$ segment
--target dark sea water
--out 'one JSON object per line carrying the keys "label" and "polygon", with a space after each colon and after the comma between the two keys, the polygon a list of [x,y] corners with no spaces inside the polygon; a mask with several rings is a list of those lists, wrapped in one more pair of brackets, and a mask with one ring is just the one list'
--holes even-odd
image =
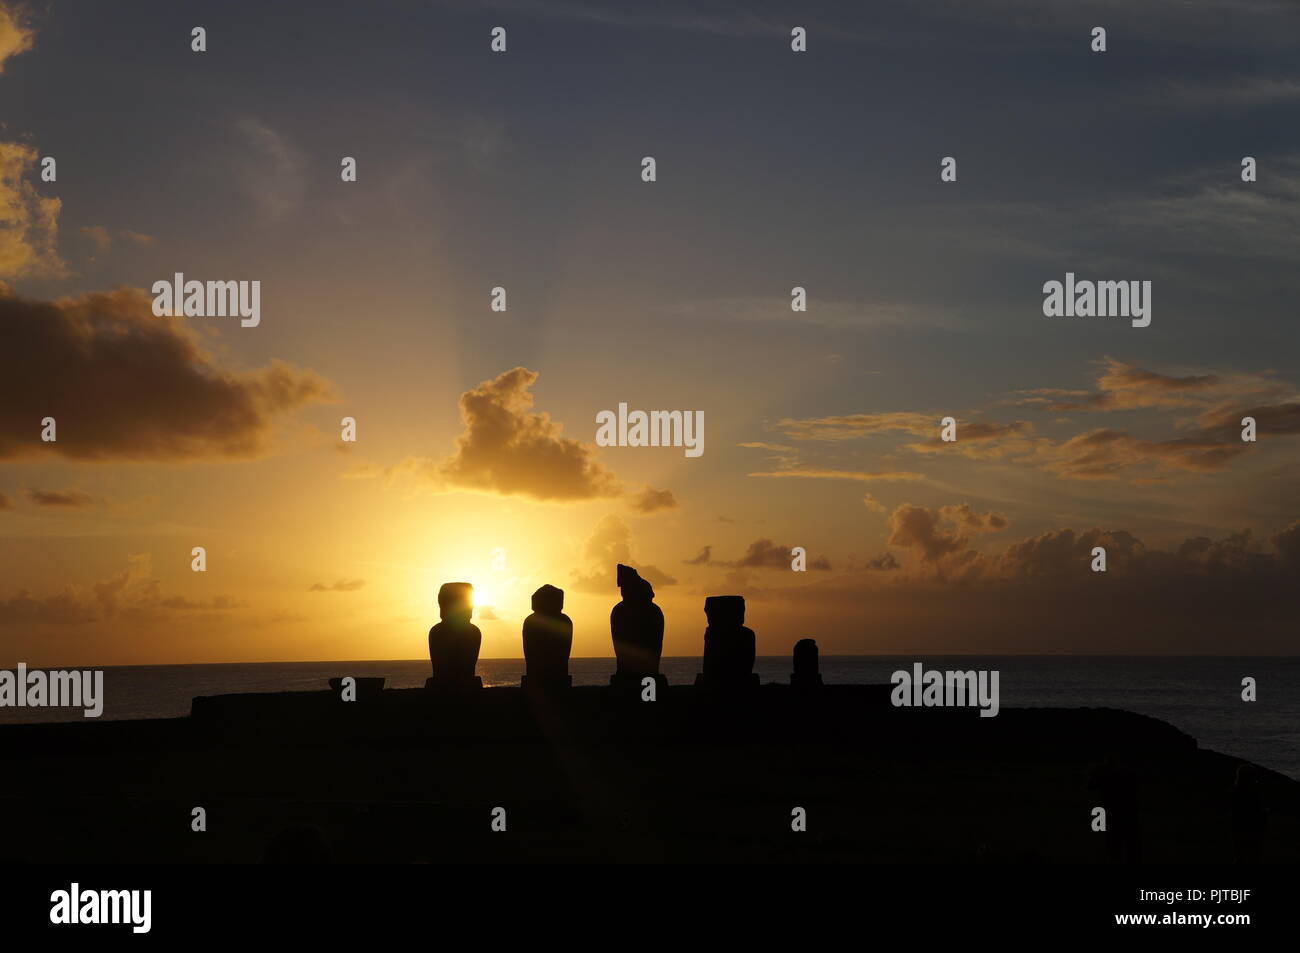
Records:
{"label": "dark sea water", "polygon": [[[892,672],[922,661],[927,668],[999,670],[1001,707],[1107,707],[1129,710],[1164,720],[1196,738],[1202,747],[1243,758],[1300,780],[1300,657],[1246,658],[1198,657],[821,657],[824,681],[839,684],[887,684]],[[187,665],[105,668],[104,719],[166,718],[188,716],[193,696],[231,693],[324,690],[330,676],[384,676],[390,688],[419,688],[430,671],[428,660],[339,662]],[[81,709],[34,709],[0,708],[0,724],[82,720]],[[477,667],[485,686],[517,685],[524,667],[523,659],[484,659]],[[613,658],[573,659],[570,668],[576,685],[605,685],[614,666]],[[700,658],[666,658],[661,668],[671,684],[690,684],[700,669]],[[755,666],[764,682],[789,682],[789,657],[762,657]],[[1252,675],[1258,683],[1258,701],[1251,703],[1241,701],[1241,679]]]}

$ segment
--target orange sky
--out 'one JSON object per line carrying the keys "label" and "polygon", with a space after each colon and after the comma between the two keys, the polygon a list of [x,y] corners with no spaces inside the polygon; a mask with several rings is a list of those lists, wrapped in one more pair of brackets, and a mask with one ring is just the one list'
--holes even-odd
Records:
{"label": "orange sky", "polygon": [[[1081,158],[1079,194],[1007,198],[999,187],[1036,188],[1010,167],[1002,179],[935,194],[936,175],[879,187],[914,152],[929,171],[935,150],[895,116],[894,165],[864,173],[879,151],[772,143],[772,115],[735,109],[732,74],[682,51],[680,69],[698,82],[667,105],[621,60],[512,61],[515,74],[475,57],[438,59],[440,82],[415,81],[385,56],[343,91],[307,46],[229,22],[208,60],[171,45],[174,23],[148,27],[163,56],[153,68],[102,61],[125,26],[82,23],[56,5],[38,19],[0,3],[0,381],[0,664],[66,665],[423,657],[441,582],[474,582],[485,657],[517,656],[530,593],[545,582],[565,589],[577,656],[609,655],[615,563],[633,562],[653,583],[667,619],[666,656],[700,653],[707,594],[743,593],[761,654],[786,654],[798,638],[816,636],[824,654],[1054,652],[1291,653],[1300,534],[1295,481],[1300,412],[1293,318],[1294,257],[1274,239],[1294,223],[1300,160],[1282,143],[1248,202],[1228,196],[1212,158],[1191,155],[1177,174],[1119,189]],[[1038,287],[1070,270],[1121,278],[1155,276],[1152,326],[1043,318]],[[197,279],[261,281],[263,320],[155,316],[148,288],[179,271]],[[703,411],[706,452],[691,458],[675,447],[596,447],[596,415],[623,402],[633,409]],[[821,111],[847,60],[817,73],[758,77],[765,91],[823,142],[867,134]],[[284,55],[242,69],[252,45],[277,37]],[[641,183],[639,159],[652,148],[665,159],[660,182]],[[66,109],[61,69],[82,77],[79,109]],[[323,19],[317,43],[365,28]],[[360,154],[358,182],[340,181],[339,156]],[[40,158],[54,152],[61,163],[57,181],[41,180]],[[792,286],[809,287],[809,311],[790,311]],[[1158,168],[1164,139],[1133,147]],[[1109,552],[1104,576],[1088,568],[1094,545]],[[491,288],[508,287],[509,310],[490,310]],[[357,420],[356,443],[340,441],[343,417]],[[57,442],[40,440],[44,417],[57,418]],[[1245,415],[1258,420],[1258,440],[1240,440]],[[938,439],[946,416],[957,420],[957,442]],[[807,549],[808,571],[791,570],[794,546]],[[207,571],[190,570],[194,546],[206,548]]]}

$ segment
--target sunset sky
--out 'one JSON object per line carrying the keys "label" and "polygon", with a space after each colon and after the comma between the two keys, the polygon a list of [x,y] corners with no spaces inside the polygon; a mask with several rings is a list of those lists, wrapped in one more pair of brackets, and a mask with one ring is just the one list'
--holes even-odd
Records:
{"label": "sunset sky", "polygon": [[[517,656],[530,593],[545,582],[564,588],[577,656],[609,656],[615,563],[632,562],[653,584],[667,620],[665,655],[700,654],[707,594],[744,594],[760,654],[781,655],[810,635],[824,654],[1062,652],[1293,654],[1300,615],[1300,336],[1300,9],[1271,0],[881,4],[644,4],[565,0],[502,3],[228,4],[0,3],[0,666],[423,657],[441,582],[474,582],[485,658]],[[155,317],[149,287],[179,271],[194,279],[261,281],[261,325],[229,317]],[[1042,284],[1065,277],[1152,281],[1152,320],[1044,317]],[[595,446],[596,414],[629,409],[704,411],[704,450]],[[791,27],[808,28],[808,52],[790,51]],[[957,442],[938,441],[942,417],[958,419]],[[1107,573],[1089,570],[1093,545],[1108,549]],[[507,28],[508,52],[489,50],[491,27]],[[940,182],[941,157],[957,158],[958,181]],[[1094,25],[1107,27],[1108,52],[1089,50]],[[793,286],[807,287],[808,312],[790,311]],[[341,157],[357,158],[357,182],[340,181]],[[1241,181],[1241,157],[1257,158],[1258,182]],[[492,287],[507,288],[508,312],[489,309]],[[339,441],[343,416],[357,420],[356,444]],[[808,572],[790,570],[793,546],[807,548]],[[641,181],[641,157],[656,157],[658,181]],[[1240,440],[1244,415],[1257,418],[1258,442]],[[190,571],[193,546],[207,548],[207,572]],[[40,441],[43,417],[57,418],[57,442]],[[207,29],[207,52],[191,52],[192,27]],[[57,159],[57,181],[41,181],[42,156]]]}

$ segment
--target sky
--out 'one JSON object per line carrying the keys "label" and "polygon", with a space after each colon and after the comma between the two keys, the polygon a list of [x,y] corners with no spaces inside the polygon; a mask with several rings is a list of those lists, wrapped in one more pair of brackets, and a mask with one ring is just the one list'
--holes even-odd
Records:
{"label": "sky", "polygon": [[[517,657],[530,594],[545,582],[564,588],[576,656],[608,656],[616,563],[637,565],[666,613],[665,655],[700,654],[706,595],[743,594],[760,655],[785,655],[798,638],[816,637],[823,654],[1293,654],[1300,607],[1300,368],[1295,301],[1300,289],[1300,9],[1274,0],[1149,0],[1145,2],[723,3],[132,3],[0,3],[0,666],[421,658],[442,582],[474,582],[483,657]],[[191,280],[260,281],[260,320],[154,314],[152,285],[179,272]],[[1151,283],[1151,319],[1044,316],[1044,284],[1066,277]],[[596,445],[597,414],[627,408],[704,412],[704,449]],[[806,288],[807,311],[792,311],[792,288]],[[942,158],[956,159],[956,181],[941,180]],[[1243,416],[1256,419],[1256,440],[1241,440]],[[492,288],[506,288],[506,311],[492,310]]]}

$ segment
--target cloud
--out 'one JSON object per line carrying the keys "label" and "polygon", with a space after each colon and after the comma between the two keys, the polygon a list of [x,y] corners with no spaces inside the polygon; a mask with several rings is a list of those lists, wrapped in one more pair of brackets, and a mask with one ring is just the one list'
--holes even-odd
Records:
{"label": "cloud", "polygon": [[[775,426],[787,435],[799,441],[820,442],[837,442],[855,440],[873,435],[893,432],[929,437],[926,441],[906,445],[907,449],[920,453],[935,452],[957,453],[975,458],[993,458],[1028,449],[1034,426],[1025,420],[1002,424],[978,420],[957,420],[957,442],[944,442],[941,438],[941,415],[908,412],[838,415],[813,418],[779,420]],[[795,473],[841,474],[845,471],[821,470],[799,466],[787,458],[783,470]],[[872,479],[923,479],[922,474],[898,475],[890,477],[873,474]],[[866,479],[868,474],[854,478]]]}
{"label": "cloud", "polygon": [[96,501],[92,496],[81,491],[73,489],[60,491],[56,490],[28,489],[27,494],[29,501],[41,506],[65,507],[74,508],[90,506]]}
{"label": "cloud", "polygon": [[1004,529],[1008,524],[1005,517],[997,513],[978,514],[968,504],[950,505],[933,509],[905,502],[895,509],[890,518],[889,545],[918,551],[923,561],[934,562],[965,549],[977,534]]}
{"label": "cloud", "polygon": [[242,169],[240,180],[244,191],[267,223],[274,224],[280,222],[299,208],[304,200],[308,178],[306,158],[287,138],[264,121],[254,116],[242,116],[232,120],[232,126],[242,145],[238,160]]}
{"label": "cloud", "polygon": [[762,472],[752,472],[747,476],[770,478],[799,478],[851,480],[867,482],[876,481],[900,481],[923,480],[925,476],[919,473],[903,471],[858,471],[808,468]]}
{"label": "cloud", "polygon": [[887,511],[884,505],[874,498],[872,494],[866,493],[863,497],[862,502],[868,509],[882,514]]}
{"label": "cloud", "polygon": [[21,20],[17,11],[9,8],[8,4],[0,4],[0,75],[4,70],[5,62],[11,57],[31,49],[34,41],[34,33],[26,23]]}
{"label": "cloud", "polygon": [[721,15],[703,13],[689,4],[658,4],[644,8],[636,5],[616,6],[585,0],[551,0],[540,4],[515,0],[491,0],[491,6],[515,13],[558,18],[604,26],[639,30],[658,29],[708,33],[731,37],[750,37],[780,35],[789,31],[783,28],[783,21],[771,15],[761,16],[749,9],[733,9]]}
{"label": "cloud", "polygon": [[459,488],[503,495],[519,495],[542,501],[575,501],[622,495],[620,481],[595,458],[595,447],[561,435],[562,427],[545,413],[532,412],[534,397],[529,391],[539,374],[520,365],[462,394],[458,403],[465,430],[456,440],[456,450],[450,458],[427,469],[435,481]]}
{"label": "cloud", "polygon": [[1222,255],[1230,259],[1293,261],[1300,250],[1300,155],[1265,157],[1269,172],[1245,189],[1224,183],[1221,166],[1216,164],[1172,194],[1097,205],[1091,211],[1096,216],[1086,228],[1114,236],[1116,229],[1123,229],[1123,236],[1143,248],[1160,247],[1165,255]]}
{"label": "cloud", "polygon": [[61,203],[59,198],[41,196],[25,177],[39,159],[35,149],[26,145],[10,142],[0,142],[0,280],[27,277],[61,277],[67,274],[67,268],[57,252],[58,224]]}
{"label": "cloud", "polygon": [[872,434],[898,431],[919,435],[929,435],[937,432],[940,427],[940,416],[908,412],[891,412],[887,413],[840,415],[801,419],[786,418],[778,421],[774,427],[796,440],[835,441],[858,439]]}
{"label": "cloud", "polygon": [[[1217,541],[1203,536],[1188,539],[1171,551],[1150,549],[1129,531],[1094,527],[1084,530],[1062,528],[1012,542],[1000,552],[982,552],[972,547],[979,536],[1007,528],[1007,518],[995,512],[979,513],[968,504],[941,506],[937,510],[905,502],[892,513],[889,545],[914,553],[919,559],[895,578],[902,584],[977,583],[983,585],[1049,579],[1068,580],[1074,585],[1090,575],[1094,547],[1106,549],[1107,571],[1117,576],[1167,579],[1207,576],[1261,577],[1300,572],[1300,521],[1294,522],[1270,538],[1271,551],[1249,531],[1235,532]],[[900,565],[889,552],[867,563],[867,569],[899,569]]]}
{"label": "cloud", "polygon": [[[789,569],[792,561],[791,550],[796,547],[776,545],[772,540],[764,538],[755,541],[749,545],[745,554],[733,562],[723,564],[741,568],[768,568]],[[808,565],[810,569],[827,570],[831,568],[828,560],[823,556],[811,561]]]}
{"label": "cloud", "polygon": [[[832,300],[821,297],[810,299],[807,311],[792,312],[790,295],[777,295],[768,297],[714,297],[676,302],[666,312],[679,320],[692,323],[704,321],[769,324],[786,327],[797,325],[835,330],[859,331],[876,328],[905,328],[911,330],[923,327],[946,328],[957,325],[957,316],[952,313],[898,301],[882,300]],[[843,358],[832,353],[825,358],[831,364],[839,363]]]}
{"label": "cloud", "polygon": [[647,486],[637,495],[629,500],[630,508],[647,515],[664,510],[677,508],[678,502],[671,490],[657,490],[651,487]]}
{"label": "cloud", "polygon": [[1203,406],[1209,401],[1231,395],[1246,395],[1278,392],[1281,384],[1265,376],[1200,374],[1177,376],[1164,374],[1106,357],[1099,362],[1102,369],[1097,379],[1095,391],[1045,389],[1017,392],[1020,396],[1012,398],[1011,403],[1032,406],[1037,405],[1051,412],[1060,413],[1077,410],[1106,411],[1151,408],[1162,409]]}
{"label": "cloud", "polygon": [[1241,405],[1231,409],[1217,408],[1206,412],[1198,417],[1198,422],[1206,435],[1226,440],[1240,440],[1241,419],[1246,416],[1255,418],[1259,433],[1274,436],[1290,436],[1300,434],[1300,399],[1271,404]]}
{"label": "cloud", "polygon": [[112,238],[108,230],[102,226],[85,226],[80,229],[80,233],[92,242],[100,253],[104,253],[111,249],[112,242]]}
{"label": "cloud", "polygon": [[[1061,439],[1040,435],[1029,421],[958,420],[956,442],[944,443],[937,434],[937,415],[906,412],[843,415],[779,421],[775,426],[797,441],[837,443],[886,432],[927,434],[928,440],[901,444],[892,449],[921,454],[950,454],[973,460],[999,460],[1073,480],[1123,479],[1138,484],[1162,481],[1176,473],[1209,473],[1223,470],[1233,461],[1263,445],[1241,441],[1241,419],[1255,417],[1259,434],[1274,438],[1300,435],[1300,395],[1271,372],[1168,374],[1108,357],[1101,360],[1094,390],[1051,388],[1017,391],[1001,403],[1042,408],[1054,412],[1165,411],[1186,408],[1196,411],[1195,417],[1173,422],[1182,434],[1164,438],[1142,437],[1117,428],[1093,428]],[[779,453],[776,470],[751,476],[871,480],[921,480],[924,475],[901,470],[872,471],[821,468],[801,459],[798,451],[781,444],[742,444]]]}
{"label": "cloud", "polygon": [[1016,421],[1006,425],[993,422],[977,421],[957,421],[956,441],[944,442],[938,435],[924,442],[905,445],[907,449],[920,453],[955,453],[973,459],[996,459],[1028,451],[1033,448],[1034,425],[1025,421]]}
{"label": "cloud", "polygon": [[1232,76],[1195,81],[1183,79],[1167,81],[1148,92],[1148,101],[1162,109],[1170,107],[1191,109],[1208,108],[1219,110],[1233,108],[1248,108],[1300,102],[1300,82],[1288,77],[1258,76]]}
{"label": "cloud", "polygon": [[353,580],[340,580],[328,585],[321,583],[315,583],[310,587],[308,591],[313,592],[348,592],[360,590],[365,584],[365,580],[359,579]]}
{"label": "cloud", "polygon": [[1279,554],[1279,562],[1293,569],[1300,569],[1300,519],[1289,525],[1272,537],[1270,541]]}
{"label": "cloud", "polygon": [[13,502],[11,498],[2,492],[0,492],[0,510],[12,509],[13,505]]}
{"label": "cloud", "polygon": [[1211,473],[1223,470],[1234,460],[1252,451],[1256,445],[1241,441],[1241,419],[1254,416],[1260,433],[1273,438],[1300,435],[1300,402],[1293,389],[1268,373],[1168,375],[1109,358],[1103,360],[1096,391],[1044,390],[1021,392],[1015,403],[1038,404],[1053,412],[1192,408],[1199,411],[1193,421],[1181,423],[1195,427],[1190,434],[1162,439],[1144,438],[1117,428],[1094,428],[1058,442],[1039,438],[1021,461],[1068,479],[1093,480],[1128,478],[1138,482],[1161,479],[1169,472]]}
{"label": "cloud", "polygon": [[630,509],[646,515],[678,507],[674,492],[646,486],[631,495],[619,478],[598,459],[595,445],[564,436],[562,425],[545,413],[532,410],[534,397],[529,388],[540,378],[537,372],[518,366],[461,394],[458,402],[464,430],[456,439],[454,453],[440,461],[422,457],[409,457],[394,465],[358,463],[343,475],[353,479],[382,479],[387,486],[409,477],[437,491],[465,490],[498,496],[517,496],[537,501],[565,503],[626,496]]}
{"label": "cloud", "polygon": [[632,557],[632,532],[620,517],[610,514],[600,520],[585,544],[582,555],[587,570],[573,570],[573,588],[581,591],[604,594],[616,591],[615,567],[619,562],[636,568],[641,576],[656,587],[674,585],[678,581],[655,566],[637,562]]}
{"label": "cloud", "polygon": [[[1300,608],[1293,595],[1300,584],[1300,521],[1294,521],[1270,536],[1235,531],[1218,538],[1196,537],[1167,548],[1153,547],[1121,528],[1055,529],[1014,542],[1001,552],[982,552],[967,546],[929,563],[920,557],[893,571],[825,574],[814,585],[792,583],[764,590],[755,597],[768,603],[767,611],[799,620],[816,617],[823,653],[846,654],[864,652],[861,632],[870,632],[869,650],[875,653],[994,654],[1286,654],[1293,644]],[[1092,572],[1092,548],[1099,545],[1107,549],[1107,572]],[[918,558],[923,546],[908,550]]]}
{"label": "cloud", "polygon": [[[712,560],[712,546],[704,546],[696,556],[682,562],[689,565],[707,565],[727,567],[739,570],[765,568],[790,569],[793,559],[791,551],[796,547],[776,545],[771,539],[764,538],[755,541],[749,545],[744,555],[733,561]],[[808,562],[808,569],[823,571],[828,571],[832,568],[828,559],[822,555]]]}
{"label": "cloud", "polygon": [[1145,551],[1143,544],[1129,532],[1093,528],[1079,533],[1071,529],[1052,531],[1014,543],[993,561],[998,575],[1014,577],[1037,577],[1047,575],[1081,574],[1086,566],[1090,569],[1094,548],[1100,546],[1106,549],[1108,572],[1125,572]]}
{"label": "cloud", "polygon": [[1249,451],[1253,445],[1241,441],[1239,431],[1234,439],[1208,433],[1192,436],[1162,440],[1150,440],[1135,437],[1123,431],[1108,429],[1096,429],[1076,436],[1043,452],[1047,470],[1063,478],[1081,480],[1103,480],[1135,475],[1130,471],[1139,470],[1157,474],[1169,470],[1206,473],[1220,471],[1235,458]]}
{"label": "cloud", "polygon": [[[98,253],[103,254],[111,250],[114,240],[114,235],[108,228],[98,225],[80,227],[79,233],[93,244]],[[139,247],[149,247],[155,243],[156,239],[150,235],[125,229],[116,231],[116,237],[130,242]]]}
{"label": "cloud", "polygon": [[884,572],[898,570],[902,566],[891,552],[886,551],[880,555],[867,561],[864,568],[869,571],[879,571]]}
{"label": "cloud", "polygon": [[[315,373],[278,361],[255,371],[238,372],[220,369],[182,319],[160,319],[152,315],[151,299],[139,289],[122,288],[48,302],[0,296],[0,460],[51,452],[72,459],[156,461],[251,458],[265,453],[274,423],[304,405],[331,399],[332,385]],[[40,439],[40,421],[47,416],[56,419],[57,441],[46,443]]]}
{"label": "cloud", "polygon": [[1106,549],[1107,573],[1145,581],[1181,579],[1188,588],[1193,578],[1235,578],[1242,581],[1263,582],[1300,572],[1296,549],[1300,528],[1298,520],[1271,537],[1267,545],[1248,530],[1233,532],[1218,540],[1203,536],[1186,539],[1172,551],[1149,548],[1136,535],[1124,530],[1109,530],[1096,527],[1080,531],[1068,528],[1055,530],[1015,542],[1000,553],[980,557],[981,575],[987,579],[1036,580],[1048,577],[1079,579],[1090,566],[1094,547]]}
{"label": "cloud", "polygon": [[159,579],[152,576],[150,554],[136,554],[128,557],[128,568],[87,588],[69,585],[60,592],[37,598],[25,589],[0,601],[0,625],[30,625],[34,624],[79,625],[121,618],[129,622],[168,619],[175,613],[199,611],[218,612],[246,608],[247,603],[225,596],[196,600],[181,596],[163,596]]}
{"label": "cloud", "polygon": [[21,625],[36,624],[85,624],[100,619],[100,612],[93,603],[87,603],[79,593],[71,589],[64,592],[39,598],[34,597],[25,589],[6,599],[0,599],[0,625],[17,624]]}

